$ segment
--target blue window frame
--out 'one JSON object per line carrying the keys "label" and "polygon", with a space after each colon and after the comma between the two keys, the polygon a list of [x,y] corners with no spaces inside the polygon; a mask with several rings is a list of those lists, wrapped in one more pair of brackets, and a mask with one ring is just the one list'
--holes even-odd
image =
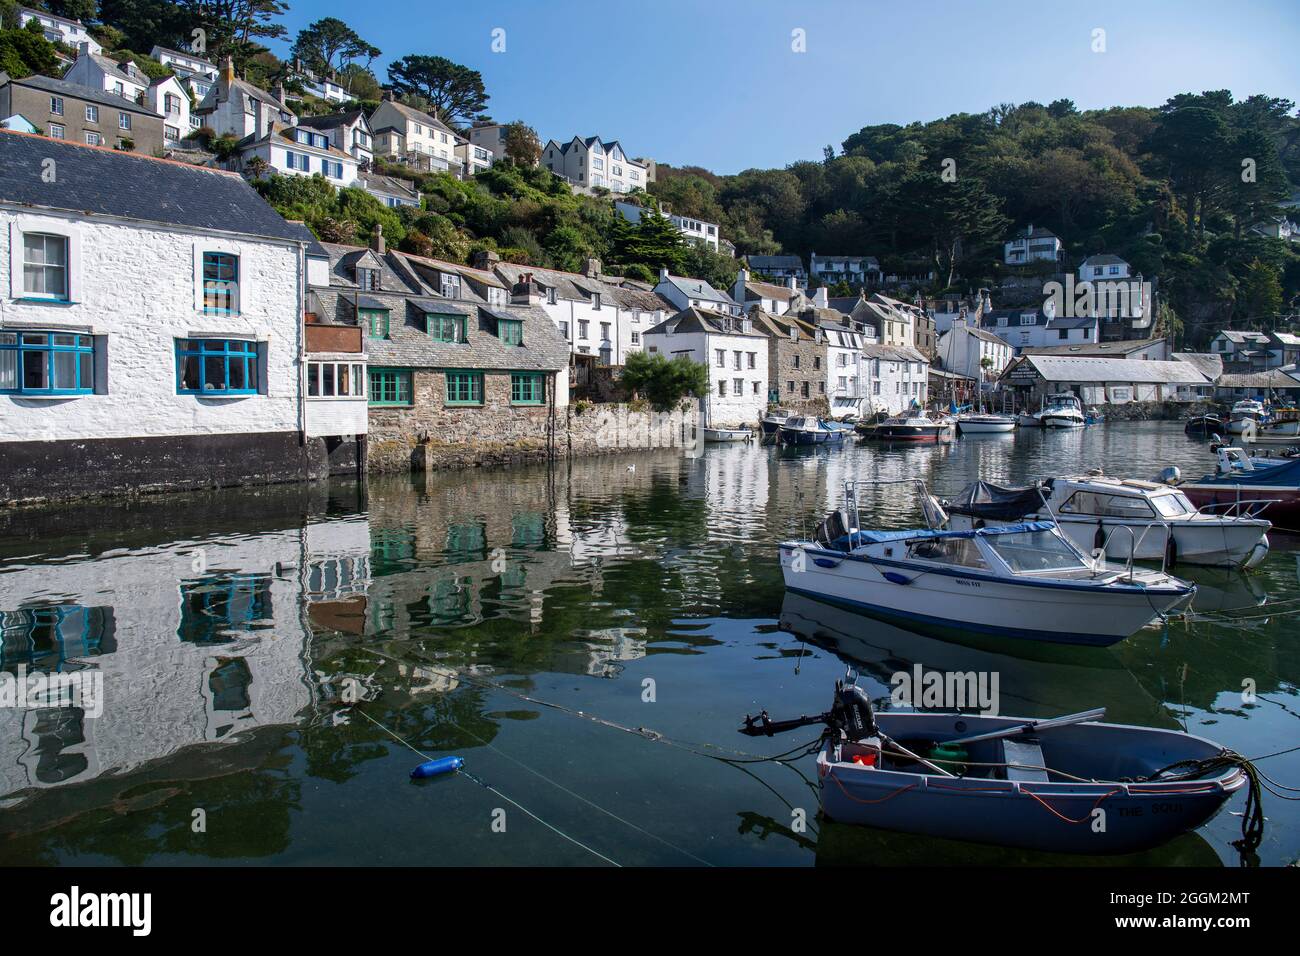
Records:
{"label": "blue window frame", "polygon": [[0,331],[0,393],[35,395],[71,395],[92,393],[94,389],[94,341],[91,335],[52,331],[24,331]]}
{"label": "blue window frame", "polygon": [[322,169],[323,173],[327,178],[342,179],[343,175],[343,166],[341,162],[333,161],[322,159]]}
{"label": "blue window frame", "polygon": [[256,342],[242,340],[199,339],[179,339],[176,345],[177,375],[177,393],[208,396],[247,395],[258,394],[258,371],[259,359]]}
{"label": "blue window frame", "polygon": [[233,254],[214,252],[203,252],[204,314],[237,314],[239,310],[239,257]]}

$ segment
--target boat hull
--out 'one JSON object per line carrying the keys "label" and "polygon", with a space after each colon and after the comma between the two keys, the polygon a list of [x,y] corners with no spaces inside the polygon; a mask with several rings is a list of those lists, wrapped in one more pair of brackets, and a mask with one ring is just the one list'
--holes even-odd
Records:
{"label": "boat hull", "polygon": [[1084,418],[1071,415],[1065,415],[1046,413],[1041,416],[1043,427],[1051,429],[1071,429],[1084,427],[1086,423]]}
{"label": "boat hull", "polygon": [[1005,421],[992,421],[962,420],[958,419],[957,429],[963,434],[1001,434],[1014,432],[1017,423],[1013,418]]}
{"label": "boat hull", "polygon": [[[1137,585],[1060,584],[1007,579],[864,557],[787,542],[780,544],[780,560],[787,589],[903,624],[962,630],[1040,642],[1107,646],[1131,636],[1158,616],[1187,601],[1196,589],[1190,586],[1179,589],[1144,588]],[[801,570],[795,568],[794,551],[802,547]],[[901,583],[885,578],[886,572],[908,582]]]}
{"label": "boat hull", "polygon": [[893,425],[881,424],[872,432],[871,437],[881,440],[892,441],[933,442],[945,441],[951,438],[951,426],[939,424],[931,426]]}
{"label": "boat hull", "polygon": [[704,428],[704,441],[711,443],[740,442],[752,439],[752,432],[746,429],[720,429]]}
{"label": "boat hull", "polygon": [[1224,506],[1252,500],[1269,500],[1269,504],[1254,513],[1256,517],[1271,521],[1276,531],[1292,534],[1300,534],[1300,488],[1288,486],[1207,484],[1181,484],[1177,486],[1198,509],[1214,504]]}
{"label": "boat hull", "polygon": [[[1206,780],[1141,783],[1079,783],[1056,780],[1045,782],[916,774],[838,761],[836,743],[827,741],[817,759],[823,813],[838,822],[988,844],[1067,853],[1109,855],[1135,852],[1155,847],[1208,822],[1246,781],[1244,772],[1235,767]],[[1156,766],[1182,759],[1205,759],[1220,749],[1212,742],[1176,732],[1108,724],[1085,724],[1044,731],[1069,749],[1138,748]],[[1024,722],[1018,718],[981,718],[968,715],[885,713],[876,715],[881,730],[895,739],[952,739],[986,730],[985,724],[1007,726]],[[1096,827],[1098,808],[1104,810],[1105,827]]]}

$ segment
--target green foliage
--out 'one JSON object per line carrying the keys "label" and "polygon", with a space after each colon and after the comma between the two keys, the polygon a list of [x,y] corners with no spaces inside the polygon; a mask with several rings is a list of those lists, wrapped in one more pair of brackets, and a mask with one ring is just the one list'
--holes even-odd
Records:
{"label": "green foliage", "polygon": [[539,163],[543,147],[536,131],[521,120],[517,120],[507,125],[504,135],[504,147],[506,158],[521,166],[531,166]]}
{"label": "green foliage", "polygon": [[417,95],[428,101],[439,119],[450,125],[467,123],[486,108],[488,97],[480,73],[443,57],[413,54],[405,56],[389,65],[388,77],[391,87],[399,94]]}
{"label": "green foliage", "polygon": [[327,17],[314,22],[299,32],[291,49],[291,58],[299,60],[304,67],[320,75],[333,75],[358,59],[365,59],[365,70],[382,51],[361,38],[348,24],[334,17]]}
{"label": "green foliage", "polygon": [[56,46],[45,39],[39,28],[39,22],[32,20],[29,24],[36,24],[38,30],[18,29],[0,30],[0,68],[14,78],[23,78],[34,74],[57,75]]}
{"label": "green foliage", "polygon": [[387,242],[398,246],[406,237],[406,227],[398,213],[358,188],[336,189],[320,175],[300,176],[272,175],[254,182],[255,189],[285,218],[303,221],[323,240],[347,244],[362,244],[370,240],[376,224],[381,224]]}
{"label": "green foliage", "polygon": [[628,354],[622,380],[624,386],[648,400],[656,411],[664,412],[672,409],[687,396],[702,397],[709,392],[709,374],[707,366],[691,361],[687,356],[679,356],[670,361],[660,354],[634,352]]}

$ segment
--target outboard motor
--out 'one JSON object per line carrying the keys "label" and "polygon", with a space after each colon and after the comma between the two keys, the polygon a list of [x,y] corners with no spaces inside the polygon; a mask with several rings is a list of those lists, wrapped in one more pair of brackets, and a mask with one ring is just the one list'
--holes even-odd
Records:
{"label": "outboard motor", "polygon": [[1176,466],[1169,466],[1162,470],[1155,478],[1155,482],[1172,486],[1177,485],[1181,480],[1181,474],[1180,469]]}

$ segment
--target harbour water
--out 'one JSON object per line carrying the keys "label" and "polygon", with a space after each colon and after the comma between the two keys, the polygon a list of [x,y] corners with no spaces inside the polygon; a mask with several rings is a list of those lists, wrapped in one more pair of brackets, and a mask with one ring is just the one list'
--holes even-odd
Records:
{"label": "harbour water", "polygon": [[[849,665],[887,708],[891,674],[926,669],[997,672],[1001,713],[1040,717],[1106,706],[1108,720],[1187,729],[1254,757],[1300,744],[1300,541],[1274,537],[1272,553],[1254,573],[1176,569],[1199,584],[1195,622],[1152,626],[1110,649],[949,642],[785,597],[774,550],[779,539],[805,535],[835,502],[844,479],[921,477],[942,493],[978,477],[1006,482],[1101,467],[1114,474],[1150,477],[1170,464],[1195,477],[1212,469],[1211,454],[1172,423],[1119,423],[1072,432],[1017,432],[907,448],[860,444],[786,452],[754,445],[708,445],[699,459],[668,452],[579,460],[546,468],[444,473],[323,486],[247,489],[10,512],[0,515],[0,629],[5,673],[103,674],[102,714],[66,706],[0,707],[0,864],[530,864],[717,865],[1101,863],[853,828],[819,820],[813,758],[751,763],[813,740],[815,729],[766,740],[737,734],[742,717],[766,707],[776,717],[820,712]],[[1105,863],[1237,865],[1241,796],[1205,828],[1154,851]],[[1254,863],[1281,865],[1300,857],[1300,805],[1264,797],[1267,831]],[[902,486],[864,495],[860,509],[886,528],[919,521],[912,495]],[[412,783],[407,774],[421,759],[407,745],[433,757],[461,755],[471,773]],[[1300,753],[1261,762],[1269,776],[1294,787],[1300,779]]]}

